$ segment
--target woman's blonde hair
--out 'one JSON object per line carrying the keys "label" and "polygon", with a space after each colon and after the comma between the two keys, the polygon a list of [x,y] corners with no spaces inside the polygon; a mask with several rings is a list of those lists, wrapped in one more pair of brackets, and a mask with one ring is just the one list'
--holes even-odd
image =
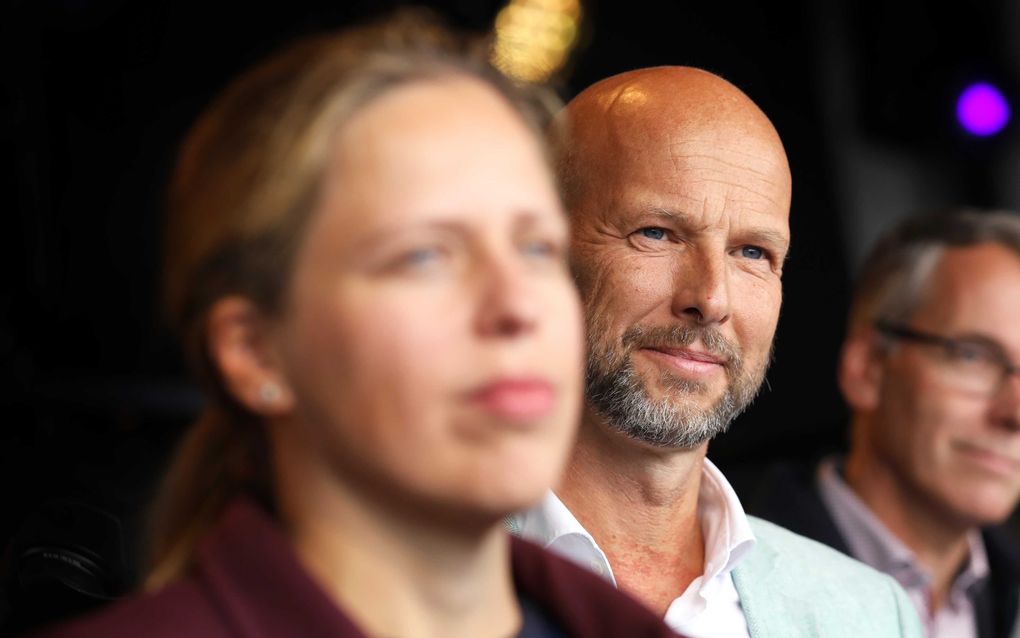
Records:
{"label": "woman's blonde hair", "polygon": [[459,75],[480,79],[506,98],[539,137],[557,101],[544,89],[515,85],[489,65],[487,42],[450,33],[424,14],[405,12],[378,24],[301,41],[237,78],[199,119],[185,139],[169,192],[164,264],[166,307],[188,357],[210,394],[209,405],[189,430],[174,457],[157,496],[150,522],[148,589],[160,587],[187,572],[193,561],[196,544],[217,520],[227,502],[243,491],[261,500],[272,511],[271,474],[265,435],[258,418],[245,409],[228,394],[206,348],[205,318],[214,301],[229,295],[244,296],[270,317],[279,312],[294,257],[310,214],[316,206],[323,175],[330,162],[335,134],[354,113],[385,92],[405,84]]}

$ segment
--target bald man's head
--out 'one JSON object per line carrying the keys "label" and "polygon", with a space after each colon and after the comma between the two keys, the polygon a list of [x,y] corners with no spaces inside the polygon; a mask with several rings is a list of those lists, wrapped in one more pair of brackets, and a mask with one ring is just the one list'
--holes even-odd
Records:
{"label": "bald man's head", "polygon": [[618,163],[627,162],[632,153],[662,152],[685,141],[720,138],[743,139],[764,156],[771,156],[789,192],[790,176],[784,148],[776,130],[765,114],[739,89],[724,79],[706,71],[690,67],[670,66],[643,69],[622,73],[600,81],[584,90],[571,101],[556,120],[552,142],[555,161],[568,209],[573,211],[575,202],[592,183],[597,184],[618,169]]}
{"label": "bald man's head", "polygon": [[783,146],[771,122],[747,96],[727,81],[704,71],[679,67],[661,67],[625,73],[597,83],[573,99],[559,119],[552,146],[572,224],[571,261],[586,308],[589,342],[587,400],[606,426],[642,444],[679,448],[697,448],[723,429],[755,397],[768,365],[781,302],[781,273],[789,242],[790,171]]}

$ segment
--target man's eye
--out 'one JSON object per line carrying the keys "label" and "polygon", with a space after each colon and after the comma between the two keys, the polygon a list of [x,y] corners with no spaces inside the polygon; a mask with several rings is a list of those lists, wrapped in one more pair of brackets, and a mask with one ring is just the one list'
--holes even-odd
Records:
{"label": "man's eye", "polygon": [[951,356],[956,359],[963,362],[979,363],[992,360],[994,356],[984,348],[976,344],[958,343],[950,351]]}
{"label": "man's eye", "polygon": [[654,240],[661,240],[666,238],[666,230],[659,227],[647,227],[639,230],[638,232],[644,237]]}
{"label": "man's eye", "polygon": [[761,248],[754,246],[745,246],[741,248],[741,256],[748,259],[757,260],[764,259],[766,255],[765,251]]}

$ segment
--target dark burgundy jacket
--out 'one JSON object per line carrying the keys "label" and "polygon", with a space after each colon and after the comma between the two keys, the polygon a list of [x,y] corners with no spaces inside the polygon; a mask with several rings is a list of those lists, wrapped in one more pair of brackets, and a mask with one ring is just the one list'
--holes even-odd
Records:
{"label": "dark burgundy jacket", "polygon": [[[229,507],[220,523],[199,546],[197,568],[190,577],[155,594],[140,595],[115,604],[91,616],[42,632],[44,638],[140,638],[224,638],[327,637],[362,638],[366,636],[306,574],[277,525],[254,502],[241,498]],[[654,614],[604,580],[528,542],[512,539],[512,566],[517,589],[542,609],[569,636],[580,638],[634,638],[675,636]]]}

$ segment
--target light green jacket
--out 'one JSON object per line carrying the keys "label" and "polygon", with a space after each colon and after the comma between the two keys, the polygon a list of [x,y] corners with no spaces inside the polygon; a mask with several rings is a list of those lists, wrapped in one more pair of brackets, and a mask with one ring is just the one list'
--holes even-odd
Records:
{"label": "light green jacket", "polygon": [[732,575],[752,638],[920,638],[922,634],[919,618],[906,594],[894,579],[828,547],[763,520],[748,517],[757,540],[755,547],[735,568]]}

